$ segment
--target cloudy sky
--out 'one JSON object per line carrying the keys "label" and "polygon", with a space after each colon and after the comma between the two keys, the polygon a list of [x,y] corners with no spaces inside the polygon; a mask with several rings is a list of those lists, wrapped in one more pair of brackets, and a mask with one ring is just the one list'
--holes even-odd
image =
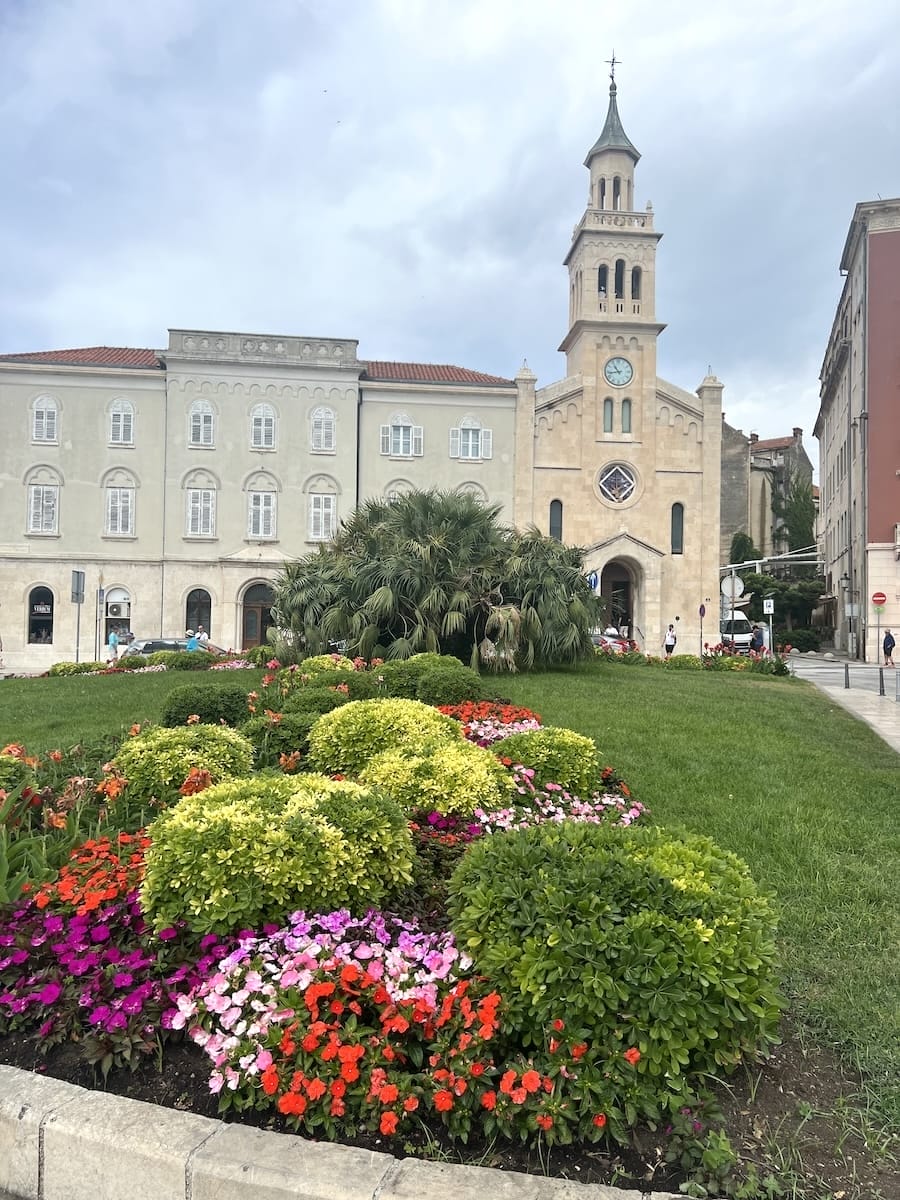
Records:
{"label": "cloudy sky", "polygon": [[900,195],[900,7],[895,0],[642,0],[247,0],[0,0],[0,352],[99,344],[164,347],[169,326],[359,338],[361,357],[454,363],[511,377],[525,358],[544,385],[565,374],[557,348],[567,324],[567,277],[562,262],[588,194],[584,156],[602,129],[608,98],[608,58],[616,52],[619,107],[625,130],[642,155],[636,177],[636,208],[652,200],[659,230],[657,315],[669,325],[660,342],[659,373],[693,391],[710,366],[725,384],[728,422],[768,438],[803,426],[813,460],[819,370],[841,284],[838,261],[856,202]]}

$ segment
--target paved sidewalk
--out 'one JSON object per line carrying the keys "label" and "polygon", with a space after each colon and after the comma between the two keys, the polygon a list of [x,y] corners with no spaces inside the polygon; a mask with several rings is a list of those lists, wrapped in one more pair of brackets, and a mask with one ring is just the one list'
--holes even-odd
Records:
{"label": "paved sidewalk", "polygon": [[[861,663],[833,653],[827,659],[823,654],[790,656],[789,661],[791,672],[794,676],[812,683],[835,702],[871,727],[887,744],[900,754],[900,701],[898,697],[900,686],[900,668],[881,668],[876,664]],[[885,695],[879,694],[882,681]]]}

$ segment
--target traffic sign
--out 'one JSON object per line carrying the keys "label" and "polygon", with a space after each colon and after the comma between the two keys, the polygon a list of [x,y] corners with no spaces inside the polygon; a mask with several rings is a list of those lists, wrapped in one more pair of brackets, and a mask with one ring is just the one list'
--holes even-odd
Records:
{"label": "traffic sign", "polygon": [[774,615],[774,598],[763,598],[763,615]]}
{"label": "traffic sign", "polygon": [[722,578],[720,585],[720,589],[721,593],[725,598],[733,601],[742,595],[745,587],[743,579],[739,576],[731,575],[727,575]]}
{"label": "traffic sign", "polygon": [[706,613],[706,609],[705,604],[701,603],[699,607],[699,616],[701,619],[705,617]]}
{"label": "traffic sign", "polygon": [[884,592],[880,591],[877,591],[872,594],[871,601],[874,607],[883,607],[886,603],[887,598]]}

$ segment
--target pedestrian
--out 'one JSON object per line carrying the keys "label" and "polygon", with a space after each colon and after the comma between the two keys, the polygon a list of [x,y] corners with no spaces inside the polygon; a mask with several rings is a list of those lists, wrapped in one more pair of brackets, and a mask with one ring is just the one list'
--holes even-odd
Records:
{"label": "pedestrian", "polygon": [[884,665],[894,667],[893,657],[892,656],[896,643],[890,629],[886,629],[883,642]]}
{"label": "pedestrian", "polygon": [[608,636],[618,638],[619,636],[619,629],[613,624],[611,624],[605,628],[604,632],[604,636]]}
{"label": "pedestrian", "polygon": [[209,636],[202,625],[198,625],[196,633],[197,639],[201,647],[205,646],[209,640]]}
{"label": "pedestrian", "polygon": [[108,636],[108,660],[113,665],[117,664],[119,640],[118,635],[115,629],[111,629]]}
{"label": "pedestrian", "polygon": [[674,651],[677,639],[673,623],[669,625],[664,636],[663,644],[666,660],[670,658]]}
{"label": "pedestrian", "polygon": [[196,633],[191,629],[187,629],[186,634],[187,641],[186,650],[190,651],[199,649],[199,643]]}
{"label": "pedestrian", "polygon": [[751,651],[756,654],[760,654],[763,652],[765,641],[763,630],[757,623],[752,626],[750,645]]}

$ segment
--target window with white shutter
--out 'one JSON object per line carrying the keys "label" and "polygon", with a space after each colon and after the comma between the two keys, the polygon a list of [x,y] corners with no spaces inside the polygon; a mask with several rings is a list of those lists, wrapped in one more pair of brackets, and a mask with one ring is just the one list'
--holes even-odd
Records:
{"label": "window with white shutter", "polygon": [[56,442],[58,429],[58,408],[56,400],[47,396],[42,396],[35,401],[33,411],[33,440],[41,442]]}
{"label": "window with white shutter", "polygon": [[311,416],[311,449],[315,452],[326,453],[335,452],[335,415],[333,410],[327,407],[319,407],[314,410]]}
{"label": "window with white shutter", "polygon": [[387,424],[381,426],[380,433],[381,454],[403,458],[423,456],[424,451],[424,434],[422,426],[415,425],[404,415],[397,415]]}
{"label": "window with white shutter", "polygon": [[216,494],[214,489],[208,488],[190,488],[187,493],[187,510],[186,535],[190,537],[210,537],[215,536],[215,522]]}
{"label": "window with white shutter", "polygon": [[248,512],[248,534],[250,538],[267,539],[274,539],[276,535],[276,493],[271,491],[257,491],[249,493]]}
{"label": "window with white shutter", "polygon": [[33,534],[53,534],[57,533],[58,507],[58,485],[37,484],[29,486],[28,509],[28,533]]}
{"label": "window with white shutter", "polygon": [[107,487],[106,492],[106,526],[105,533],[110,536],[133,536],[134,530],[134,489],[129,487]]}
{"label": "window with white shutter", "polygon": [[119,445],[133,445],[134,419],[134,411],[131,403],[123,400],[117,400],[110,410],[109,443]]}
{"label": "window with white shutter", "polygon": [[468,417],[459,427],[450,429],[450,457],[469,461],[490,459],[492,455],[492,430],[481,427],[480,423]]}
{"label": "window with white shutter", "polygon": [[189,441],[191,446],[198,447],[210,447],[214,445],[214,415],[212,407],[208,402],[198,400],[193,403],[190,410],[190,428]]}
{"label": "window with white shutter", "polygon": [[327,541],[333,538],[336,527],[336,495],[324,493],[310,493],[309,498],[309,540],[318,541]]}
{"label": "window with white shutter", "polygon": [[251,413],[251,449],[274,449],[276,442],[276,418],[274,410],[270,405],[261,404],[254,407]]}

